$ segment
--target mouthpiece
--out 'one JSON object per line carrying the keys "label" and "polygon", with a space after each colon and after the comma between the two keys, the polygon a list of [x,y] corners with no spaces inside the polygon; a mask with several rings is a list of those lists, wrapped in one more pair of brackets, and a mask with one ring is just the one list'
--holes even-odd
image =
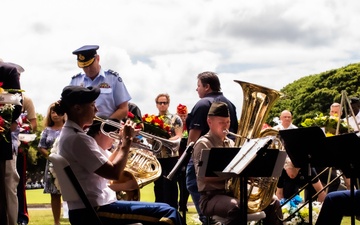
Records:
{"label": "mouthpiece", "polygon": [[229,131],[230,130],[225,129],[227,130],[223,130],[223,133],[231,135],[237,137],[242,138],[242,136]]}

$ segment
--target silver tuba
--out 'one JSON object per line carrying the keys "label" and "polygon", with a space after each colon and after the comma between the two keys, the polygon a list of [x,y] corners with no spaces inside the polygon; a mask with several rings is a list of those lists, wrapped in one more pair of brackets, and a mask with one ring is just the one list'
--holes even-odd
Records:
{"label": "silver tuba", "polygon": [[[278,135],[278,131],[273,129],[269,129],[261,131],[262,126],[271,108],[277,99],[281,96],[280,92],[254,84],[241,81],[235,80],[236,83],[240,84],[243,90],[243,103],[239,126],[236,136],[235,147],[241,147],[247,139],[250,139],[267,136],[267,135],[276,136]],[[248,213],[260,212],[270,204],[275,193],[278,178],[272,177],[254,177],[248,179]],[[235,197],[240,198],[240,178],[231,178],[228,183],[228,189],[232,192]]]}

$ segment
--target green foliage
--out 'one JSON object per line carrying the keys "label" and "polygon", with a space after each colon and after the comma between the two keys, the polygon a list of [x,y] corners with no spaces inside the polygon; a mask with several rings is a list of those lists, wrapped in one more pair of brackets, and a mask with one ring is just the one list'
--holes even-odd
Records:
{"label": "green foliage", "polygon": [[348,96],[360,96],[360,63],[354,63],[338,69],[335,69],[317,74],[303,77],[286,86],[280,91],[285,95],[279,99],[271,110],[266,121],[270,125],[275,125],[272,121],[274,117],[279,117],[281,111],[286,109],[291,111],[293,115],[293,123],[301,128],[301,123],[307,118],[313,118],[321,113],[328,114],[330,106],[333,102],[341,102],[341,91],[346,91]]}
{"label": "green foliage", "polygon": [[43,171],[45,170],[46,159],[38,152],[37,147],[38,146],[41,134],[44,128],[43,123],[44,118],[41,114],[37,114],[37,124],[36,139],[30,143],[30,146],[27,151],[27,176],[33,181],[37,181],[42,178]]}

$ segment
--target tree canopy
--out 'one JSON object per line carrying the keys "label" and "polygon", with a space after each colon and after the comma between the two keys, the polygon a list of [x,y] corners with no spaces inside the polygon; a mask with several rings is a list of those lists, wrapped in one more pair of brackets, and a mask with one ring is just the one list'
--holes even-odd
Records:
{"label": "tree canopy", "polygon": [[330,105],[335,102],[341,103],[342,91],[346,91],[348,97],[354,96],[359,97],[360,95],[360,63],[356,63],[354,64],[350,64],[344,67],[320,73],[321,74],[310,75],[299,79],[279,90],[285,95],[275,102],[273,109],[272,107],[265,122],[271,125],[275,125],[272,118],[278,117],[282,111],[286,109],[292,112],[293,116],[293,123],[301,128],[301,123],[307,118],[312,118],[321,113],[325,115],[329,114]]}

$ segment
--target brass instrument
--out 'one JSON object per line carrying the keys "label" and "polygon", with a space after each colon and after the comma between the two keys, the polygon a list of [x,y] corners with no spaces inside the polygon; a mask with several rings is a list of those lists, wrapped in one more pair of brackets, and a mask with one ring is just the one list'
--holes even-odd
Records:
{"label": "brass instrument", "polygon": [[[124,170],[122,174],[120,179],[115,181],[111,181],[109,187],[113,190],[117,192],[118,199],[127,200],[140,200],[140,194],[139,189],[152,182],[159,178],[162,172],[162,169],[160,164],[156,157],[151,150],[147,146],[140,143],[133,142],[130,149],[127,162]],[[116,128],[120,129],[123,127],[120,123],[110,120],[103,119],[95,116],[95,120],[102,122],[100,128],[101,132],[105,135],[109,137],[118,140],[122,140],[119,134],[115,132],[105,132],[104,127],[107,124]]]}
{"label": "brass instrument", "polygon": [[[156,148],[151,150],[160,158],[174,157],[179,156],[179,150],[180,146],[181,138],[177,138],[176,140],[171,140],[164,138],[159,137],[142,131],[140,131],[139,134],[144,137],[148,139],[146,140],[156,141],[152,145],[156,147]],[[167,148],[164,150],[167,151],[166,149],[169,149],[170,151],[164,153],[163,151],[163,147]]]}
{"label": "brass instrument", "polygon": [[[241,147],[247,139],[262,137],[269,135],[277,136],[279,131],[272,129],[261,131],[262,126],[271,108],[277,99],[281,96],[281,92],[250,83],[234,80],[236,82],[242,87],[244,96],[242,110],[237,135],[236,133],[235,147]],[[253,177],[248,179],[248,212],[253,213],[261,211],[269,205],[273,199],[277,184],[278,178],[272,177]],[[233,192],[234,197],[240,198],[240,178],[231,178],[228,182],[228,189]],[[276,142],[280,145],[280,141]]]}
{"label": "brass instrument", "polygon": [[[157,147],[150,150],[156,154],[159,154],[162,149],[162,147],[166,147],[166,148],[171,150],[170,157],[174,157],[179,155],[178,151],[180,146],[181,138],[179,138],[175,140],[171,140],[164,138],[159,137],[145,132],[143,131],[139,131],[139,134],[149,140],[153,141],[152,145]],[[115,132],[107,132],[103,129],[106,124],[120,129],[122,128],[122,125],[119,123],[111,120],[105,119],[95,116],[95,120],[102,122],[100,128],[101,132],[105,135],[109,137],[114,139],[121,140],[119,133]],[[148,147],[144,147],[146,148],[150,149]]]}

